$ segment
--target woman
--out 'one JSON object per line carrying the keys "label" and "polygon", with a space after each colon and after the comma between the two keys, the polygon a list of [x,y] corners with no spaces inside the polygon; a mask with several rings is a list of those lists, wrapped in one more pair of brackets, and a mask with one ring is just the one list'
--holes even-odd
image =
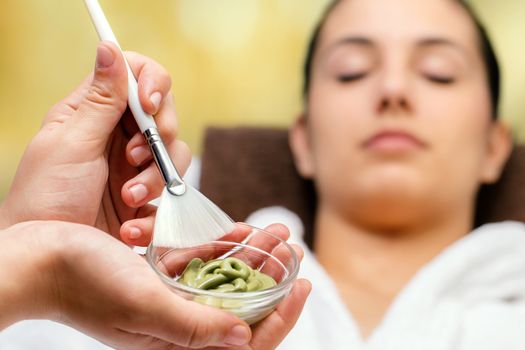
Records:
{"label": "woman", "polygon": [[481,185],[497,181],[511,149],[509,133],[498,118],[499,72],[489,41],[469,7],[460,0],[338,0],[330,6],[313,38],[305,69],[305,110],[290,131],[290,140],[299,173],[315,182],[318,198],[313,253],[306,255],[302,270],[314,285],[312,296],[297,326],[283,345],[282,349],[524,349],[525,341],[521,327],[525,324],[525,227],[516,223],[504,223],[487,226],[472,232],[476,195]]}

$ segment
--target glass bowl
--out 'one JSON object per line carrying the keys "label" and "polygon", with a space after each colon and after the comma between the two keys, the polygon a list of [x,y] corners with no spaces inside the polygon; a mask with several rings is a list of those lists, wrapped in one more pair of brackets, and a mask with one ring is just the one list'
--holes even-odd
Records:
{"label": "glass bowl", "polygon": [[[175,293],[186,299],[225,310],[234,314],[249,324],[253,324],[261,320],[273,311],[280,301],[288,295],[297,276],[299,268],[298,258],[292,247],[282,239],[266,231],[244,224],[236,224],[236,229],[218,240],[194,247],[177,249],[153,246],[149,246],[146,253],[147,261],[165,284]],[[176,281],[193,258],[200,258],[205,262],[215,259],[222,259],[227,257],[234,257],[243,261],[252,268],[270,276],[276,281],[277,285],[264,290],[249,292],[221,292],[192,288]]]}

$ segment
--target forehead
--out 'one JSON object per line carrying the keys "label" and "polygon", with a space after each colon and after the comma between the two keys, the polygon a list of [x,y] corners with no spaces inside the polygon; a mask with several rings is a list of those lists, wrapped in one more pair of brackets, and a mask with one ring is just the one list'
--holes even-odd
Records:
{"label": "forehead", "polygon": [[426,38],[442,38],[457,44],[468,50],[476,50],[478,42],[476,31],[472,21],[465,9],[453,0],[342,0],[331,12],[327,18],[321,33],[320,48],[329,45],[347,36],[361,36],[366,37],[379,44],[408,44]]}

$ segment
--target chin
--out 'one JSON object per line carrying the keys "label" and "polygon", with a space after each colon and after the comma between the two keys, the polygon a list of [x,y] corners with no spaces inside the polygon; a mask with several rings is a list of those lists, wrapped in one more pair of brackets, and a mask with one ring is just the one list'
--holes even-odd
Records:
{"label": "chin", "polygon": [[[330,205],[348,220],[365,222],[369,225],[385,227],[402,227],[414,222],[424,220],[435,210],[443,198],[439,198],[441,194],[437,189],[444,185],[438,183],[435,169],[429,169],[416,163],[392,162],[368,165],[361,166],[360,171],[350,171],[346,169],[338,169],[339,179],[334,176],[324,178],[319,184],[318,191]],[[340,178],[341,173],[353,174],[343,183]]]}
{"label": "chin", "polygon": [[378,184],[370,188],[364,186],[354,191],[348,192],[339,192],[335,208],[341,208],[342,214],[346,219],[358,224],[363,225],[375,230],[386,231],[390,231],[401,230],[406,227],[426,219],[433,210],[432,197],[431,192],[419,186],[410,186],[406,183],[391,183],[387,186]]}

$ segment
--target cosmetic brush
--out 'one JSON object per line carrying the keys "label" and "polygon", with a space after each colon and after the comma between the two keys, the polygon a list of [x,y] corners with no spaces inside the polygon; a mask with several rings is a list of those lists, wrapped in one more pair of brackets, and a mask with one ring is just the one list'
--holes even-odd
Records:
{"label": "cosmetic brush", "polygon": [[[128,76],[128,103],[134,117],[151,150],[154,159],[166,185],[162,194],[156,216],[152,245],[163,247],[181,248],[194,246],[215,240],[235,229],[235,223],[221,209],[196,189],[184,182],[172,161],[159,134],[154,118],[143,111],[138,94],[138,85],[135,77],[127,61],[125,59]],[[120,49],[121,48],[101,7],[98,0],[84,0],[100,40],[112,42]]]}

